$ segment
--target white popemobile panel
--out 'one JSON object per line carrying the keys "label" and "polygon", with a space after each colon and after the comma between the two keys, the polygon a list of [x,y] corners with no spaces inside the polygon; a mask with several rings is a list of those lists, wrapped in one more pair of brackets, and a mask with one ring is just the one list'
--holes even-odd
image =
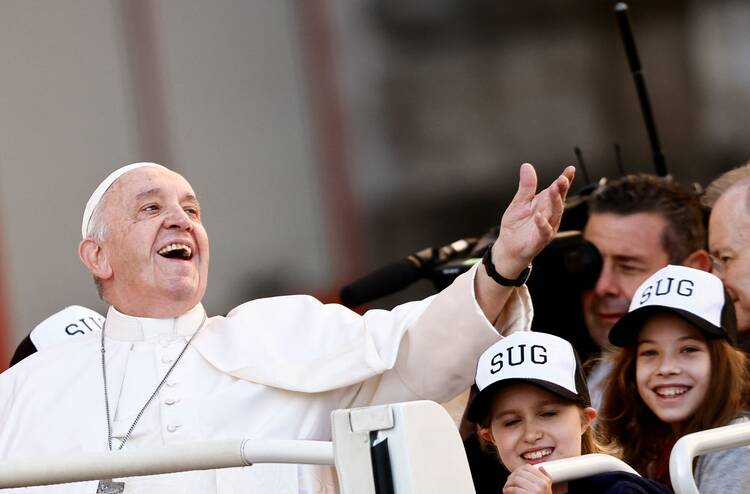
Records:
{"label": "white popemobile panel", "polygon": [[[402,494],[425,492],[436,494],[475,493],[462,442],[450,415],[438,404],[428,400],[395,404],[333,411],[332,416],[333,441],[255,440],[242,439],[182,444],[96,454],[84,454],[0,463],[0,488],[20,487],[184,471],[247,466],[257,463],[290,463],[336,465],[341,494],[376,494],[372,456],[373,446],[387,443],[391,486],[384,491]],[[635,473],[628,465],[608,455],[594,454],[545,463],[545,467],[555,482],[567,481],[608,471],[624,471]],[[746,429],[750,438],[750,424],[743,424]]]}

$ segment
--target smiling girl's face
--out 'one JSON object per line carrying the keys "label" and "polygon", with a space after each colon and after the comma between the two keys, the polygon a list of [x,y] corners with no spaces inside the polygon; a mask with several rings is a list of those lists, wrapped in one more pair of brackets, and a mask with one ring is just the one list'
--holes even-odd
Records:
{"label": "smiling girl's face", "polygon": [[590,407],[584,408],[570,401],[565,400],[532,384],[524,383],[516,383],[502,389],[495,398],[491,408],[490,427],[479,429],[484,440],[495,444],[502,462],[510,472],[522,465],[539,463],[551,460],[581,455],[581,437],[596,415],[596,411]]}
{"label": "smiling girl's face", "polygon": [[641,329],[638,339],[636,367],[636,379],[638,391],[642,399],[658,418],[667,423],[678,425],[690,418],[704,402],[708,390],[711,374],[710,354],[704,337],[700,330],[685,320],[673,314],[663,313],[650,317]]}

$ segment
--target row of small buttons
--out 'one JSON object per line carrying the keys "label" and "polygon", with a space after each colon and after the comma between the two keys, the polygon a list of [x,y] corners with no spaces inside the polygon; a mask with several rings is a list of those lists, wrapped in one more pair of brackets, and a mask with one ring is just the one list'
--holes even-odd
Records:
{"label": "row of small buttons", "polygon": [[[185,343],[181,338],[161,338],[160,343],[161,347],[166,349],[179,343]],[[168,369],[167,366],[171,365],[175,362],[175,358],[166,353],[161,356],[161,361],[165,366],[165,371]],[[173,396],[164,398],[163,403],[166,406],[172,406],[179,403],[180,399]],[[181,424],[173,423],[166,424],[166,431],[170,433],[176,433],[182,426]],[[169,388],[175,388],[178,383],[174,378],[170,376],[169,380],[164,384]]]}

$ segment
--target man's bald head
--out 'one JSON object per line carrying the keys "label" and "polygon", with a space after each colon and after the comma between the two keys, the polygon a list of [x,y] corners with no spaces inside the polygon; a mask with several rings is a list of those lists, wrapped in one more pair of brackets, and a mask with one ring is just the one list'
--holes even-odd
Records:
{"label": "man's bald head", "polygon": [[[728,171],[724,173],[710,183],[705,192],[702,198],[702,203],[711,210],[720,197],[731,188],[741,188],[746,189],[750,184],[750,162]],[[750,203],[745,203],[746,207],[750,208]]]}

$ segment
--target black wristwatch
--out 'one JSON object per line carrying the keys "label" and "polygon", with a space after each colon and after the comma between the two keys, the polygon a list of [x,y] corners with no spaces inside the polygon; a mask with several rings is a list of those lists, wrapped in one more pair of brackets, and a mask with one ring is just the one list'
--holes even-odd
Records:
{"label": "black wristwatch", "polygon": [[482,262],[488,275],[497,283],[500,285],[510,287],[520,287],[526,283],[531,273],[532,266],[530,265],[524,269],[516,279],[508,279],[499,274],[496,270],[492,258],[492,248],[494,244],[490,244],[485,252]]}

